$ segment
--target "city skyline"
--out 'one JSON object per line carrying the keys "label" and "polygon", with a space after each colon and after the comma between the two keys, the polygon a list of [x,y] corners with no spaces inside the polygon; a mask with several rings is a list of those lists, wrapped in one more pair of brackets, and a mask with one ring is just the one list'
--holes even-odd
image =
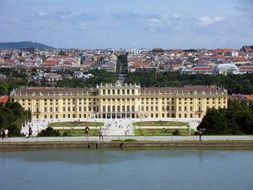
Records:
{"label": "city skyline", "polygon": [[12,0],[2,0],[0,3],[0,10],[2,14],[0,19],[0,23],[2,30],[0,37],[0,42],[17,41],[35,41],[59,48],[154,48],[158,47],[165,48],[235,48],[239,49],[242,45],[249,45],[253,44],[253,40],[251,35],[253,32],[253,14],[250,12],[253,2],[249,0],[231,0],[215,1],[182,0],[175,2],[169,2],[162,0],[140,1],[121,1],[109,0],[105,2],[101,0],[96,0],[92,1],[88,0],[75,0],[70,2],[57,0],[53,1],[45,0],[26,0],[22,1]]}

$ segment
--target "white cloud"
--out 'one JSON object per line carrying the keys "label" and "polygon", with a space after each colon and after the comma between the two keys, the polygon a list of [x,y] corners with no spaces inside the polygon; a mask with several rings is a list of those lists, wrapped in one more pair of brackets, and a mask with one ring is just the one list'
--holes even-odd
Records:
{"label": "white cloud", "polygon": [[215,23],[223,21],[225,18],[223,17],[217,16],[213,17],[207,16],[202,17],[198,18],[198,19],[196,23],[199,27],[207,27],[207,26],[215,24]]}
{"label": "white cloud", "polygon": [[40,17],[44,17],[48,15],[48,13],[46,12],[40,11],[42,12],[38,12],[37,15]]}
{"label": "white cloud", "polygon": [[163,14],[158,17],[152,18],[148,20],[147,21],[147,25],[150,31],[164,30],[163,31],[170,29],[181,29],[183,26],[183,18],[178,14],[171,15],[165,14]]}
{"label": "white cloud", "polygon": [[83,22],[78,26],[83,30],[87,29],[87,23]]}

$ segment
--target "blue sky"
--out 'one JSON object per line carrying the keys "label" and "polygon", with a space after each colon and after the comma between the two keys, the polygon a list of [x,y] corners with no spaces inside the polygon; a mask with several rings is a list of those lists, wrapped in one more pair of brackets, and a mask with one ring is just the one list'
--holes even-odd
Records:
{"label": "blue sky", "polygon": [[243,45],[253,45],[253,13],[253,0],[160,0],[52,0],[0,0],[0,42],[17,41],[35,41],[47,44],[55,47],[70,48],[153,48],[157,47],[168,48],[222,48],[226,47],[239,48]]}

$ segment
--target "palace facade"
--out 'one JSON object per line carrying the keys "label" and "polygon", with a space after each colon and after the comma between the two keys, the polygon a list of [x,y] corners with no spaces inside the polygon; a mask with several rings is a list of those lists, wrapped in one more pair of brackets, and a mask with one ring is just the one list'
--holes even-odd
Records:
{"label": "palace facade", "polygon": [[34,119],[49,119],[74,118],[78,119],[85,118],[169,118],[202,118],[205,116],[207,109],[212,108],[216,109],[223,108],[227,108],[227,102],[228,96],[226,90],[215,87],[199,86],[171,87],[157,87],[143,88],[139,85],[125,84],[115,84],[111,84],[99,85],[95,88],[64,88],[42,87],[22,87],[11,92],[11,100],[19,103],[27,110],[31,110],[33,120]]}

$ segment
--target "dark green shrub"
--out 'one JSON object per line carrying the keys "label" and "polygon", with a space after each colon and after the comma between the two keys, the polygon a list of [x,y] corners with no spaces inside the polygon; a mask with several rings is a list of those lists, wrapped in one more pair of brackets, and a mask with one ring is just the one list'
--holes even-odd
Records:
{"label": "dark green shrub", "polygon": [[124,141],[128,142],[135,141],[137,140],[133,139],[125,139]]}
{"label": "dark green shrub", "polygon": [[56,130],[52,129],[54,128],[49,127],[47,128],[46,129],[41,131],[38,135],[39,136],[45,136],[43,137],[48,136],[60,136],[60,132]]}
{"label": "dark green shrub", "polygon": [[177,129],[173,131],[172,134],[174,136],[180,136],[181,135],[179,130]]}
{"label": "dark green shrub", "polygon": [[64,131],[62,135],[63,136],[72,136],[70,135],[69,134],[67,131]]}

